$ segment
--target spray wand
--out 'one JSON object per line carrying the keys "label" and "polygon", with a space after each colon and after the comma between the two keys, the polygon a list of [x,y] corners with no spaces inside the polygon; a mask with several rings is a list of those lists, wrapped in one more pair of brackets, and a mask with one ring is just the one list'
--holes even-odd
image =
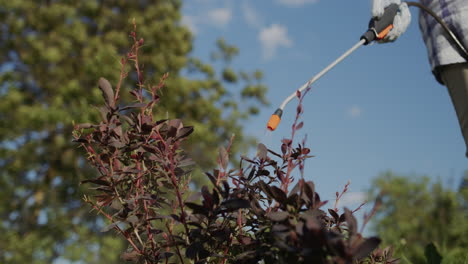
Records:
{"label": "spray wand", "polygon": [[[367,45],[375,40],[383,39],[390,31],[393,27],[393,21],[398,12],[399,8],[398,4],[390,4],[384,11],[382,18],[372,18],[369,23],[369,29],[361,36],[360,41],[329,65],[299,88],[298,91],[301,92],[324,75],[331,69],[360,47],[363,45]],[[448,38],[457,49],[460,55],[468,61],[468,47],[464,46],[457,35],[452,31],[444,21],[431,10],[425,6],[417,2],[405,2],[410,6],[417,7],[431,16],[438,22],[446,33]],[[293,92],[290,96],[285,99],[280,106],[273,114],[267,124],[267,128],[271,131],[275,130],[280,123],[283,110],[288,103],[295,97],[297,92]]]}
{"label": "spray wand", "polygon": [[[397,4],[390,4],[385,10],[383,15],[379,18],[371,18],[369,25],[369,29],[361,36],[360,41],[329,65],[303,85],[297,90],[301,92],[311,85],[313,83],[319,79],[335,66],[356,50],[363,45],[367,45],[375,40],[383,39],[389,32],[393,28],[393,24],[394,18],[397,14],[399,7]],[[285,107],[292,99],[296,97],[296,91],[284,100],[280,106],[273,114],[270,118],[267,124],[267,128],[271,131],[274,131],[280,123],[282,114]]]}

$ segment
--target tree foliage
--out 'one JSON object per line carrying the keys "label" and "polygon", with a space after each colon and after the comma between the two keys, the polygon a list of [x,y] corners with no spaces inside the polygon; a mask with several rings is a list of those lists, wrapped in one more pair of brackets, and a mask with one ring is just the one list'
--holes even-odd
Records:
{"label": "tree foliage", "polygon": [[[426,177],[403,176],[387,172],[379,176],[373,183],[372,191],[373,195],[382,194],[382,206],[375,218],[373,224],[375,230],[382,239],[384,244],[391,244],[396,246],[397,254],[402,257],[404,263],[428,263],[428,258],[437,259],[430,249],[437,249],[442,257],[442,263],[466,263],[468,256],[468,210],[467,206],[468,198],[468,190],[466,186],[467,176],[457,190],[452,190],[445,187],[439,182],[433,183]],[[428,246],[431,242],[434,246]]]}
{"label": "tree foliage", "polygon": [[[243,142],[241,120],[258,111],[255,106],[266,102],[264,95],[266,89],[260,82],[258,74],[241,72],[249,78],[238,78],[236,71],[229,66],[229,62],[238,52],[236,48],[220,41],[217,50],[219,59],[225,61],[221,70],[215,70],[212,66],[190,56],[193,36],[180,22],[181,0],[140,1],[100,0],[83,1],[35,0],[0,0],[0,158],[0,183],[2,187],[0,194],[0,230],[6,239],[0,240],[0,263],[49,263],[61,256],[71,260],[81,259],[88,263],[112,263],[114,256],[109,249],[118,250],[119,245],[112,235],[94,235],[102,223],[101,219],[89,214],[81,205],[78,181],[95,176],[95,172],[89,168],[71,143],[72,122],[94,122],[99,115],[94,106],[101,103],[101,93],[96,83],[100,76],[106,76],[112,84],[119,81],[119,57],[129,51],[129,34],[133,17],[146,41],[141,47],[145,55],[140,58],[141,72],[155,80],[167,72],[171,76],[162,92],[167,98],[156,111],[159,115],[171,117],[177,116],[198,128],[191,138],[193,144],[187,144],[187,150],[202,167],[209,167],[214,162],[202,158],[215,153],[219,144],[235,132],[238,142]],[[131,74],[121,87],[137,84],[139,76]],[[232,152],[240,151],[241,144],[234,144]],[[122,94],[122,101],[130,100],[129,94]],[[236,93],[230,87],[240,87]]]}

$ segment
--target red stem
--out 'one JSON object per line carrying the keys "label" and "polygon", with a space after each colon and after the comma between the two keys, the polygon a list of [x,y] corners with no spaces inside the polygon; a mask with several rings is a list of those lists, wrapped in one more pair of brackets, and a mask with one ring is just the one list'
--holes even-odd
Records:
{"label": "red stem", "polygon": [[170,162],[170,166],[169,170],[171,175],[170,176],[171,182],[175,190],[178,203],[180,208],[181,214],[180,219],[182,224],[183,224],[187,237],[188,239],[189,237],[189,230],[185,217],[186,216],[184,203],[182,197],[182,195],[179,188],[177,178],[175,174],[175,163],[173,153],[174,155],[175,149],[170,149],[166,143],[166,142],[159,132],[160,131],[156,131],[159,139],[162,144],[167,151],[165,151]]}
{"label": "red stem", "polygon": [[[181,261],[182,264],[184,264],[184,260],[181,253],[178,245],[176,244],[175,243],[176,252],[178,256]],[[166,228],[167,228],[170,235],[171,239],[173,239],[173,234],[172,230],[173,232],[171,225],[168,224],[168,222],[166,222]]]}
{"label": "red stem", "polygon": [[115,93],[114,98],[114,100],[116,103],[119,99],[120,90],[123,80],[126,78],[127,74],[125,71],[125,67],[128,61],[128,58],[122,58],[121,61],[121,68],[120,73],[119,80],[117,84]]}
{"label": "red stem", "polygon": [[[293,163],[293,160],[290,159],[292,154],[293,148],[292,146],[296,132],[296,128],[300,117],[301,117],[302,113],[302,102],[305,94],[310,90],[308,88],[305,92],[299,95],[298,94],[299,98],[298,110],[296,114],[294,122],[293,121],[291,136],[290,142],[287,147],[286,160],[287,158],[287,166],[288,168],[285,176],[281,180],[281,189],[287,194],[289,185],[292,181],[290,178],[291,173],[293,169],[298,165]],[[299,107],[300,109],[301,111],[299,111]]]}
{"label": "red stem", "polygon": [[[126,239],[139,254],[142,254],[142,252],[136,245],[128,234],[119,227],[117,225],[113,227],[115,229],[125,237]],[[96,204],[90,203],[93,208],[103,215],[109,220],[113,223],[115,223],[112,217],[101,210],[101,208],[100,208],[95,205]]]}
{"label": "red stem", "polygon": [[[232,234],[231,234],[229,238],[228,244],[224,250],[224,255],[226,256],[231,245],[233,237]],[[225,264],[227,260],[227,257],[223,257],[221,263],[221,264]]]}
{"label": "red stem", "polygon": [[134,26],[134,30],[131,34],[132,37],[134,42],[132,49],[134,56],[134,65],[137,75],[139,91],[139,101],[141,102],[143,101],[142,94],[142,87],[144,86],[143,81],[142,72],[141,72],[139,63],[138,58],[138,53],[140,45],[140,44],[136,37],[136,24],[134,21],[133,26]]}

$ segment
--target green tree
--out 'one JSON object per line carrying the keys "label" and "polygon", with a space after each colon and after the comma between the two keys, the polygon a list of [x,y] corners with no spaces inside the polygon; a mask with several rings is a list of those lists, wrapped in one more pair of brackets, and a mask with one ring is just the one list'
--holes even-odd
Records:
{"label": "green tree", "polygon": [[[87,207],[82,205],[79,181],[91,177],[95,172],[85,165],[82,155],[71,142],[72,122],[95,121],[99,111],[89,105],[101,105],[102,98],[96,82],[102,75],[114,84],[119,80],[119,58],[130,49],[129,33],[132,29],[132,17],[136,20],[140,37],[145,37],[140,58],[144,74],[156,83],[163,74],[168,72],[170,76],[163,91],[165,99],[157,115],[183,118],[185,123],[196,128],[187,148],[193,158],[205,169],[213,164],[217,147],[236,133],[236,141],[232,148],[233,153],[240,151],[244,139],[241,121],[259,110],[255,106],[266,102],[264,95],[267,88],[260,83],[261,72],[237,73],[228,64],[239,51],[220,39],[214,58],[223,62],[220,70],[190,56],[193,36],[180,22],[182,1],[178,0],[131,1],[113,0],[0,0],[0,209],[0,231],[3,237],[0,241],[0,263],[50,263],[59,258],[88,263],[118,263],[116,257],[123,246],[113,235],[97,235],[104,220],[89,213]],[[138,77],[131,75],[123,87],[135,86]]]}
{"label": "green tree", "polygon": [[373,227],[384,244],[394,245],[397,251],[396,256],[402,257],[402,263],[426,263],[424,250],[429,243],[433,242],[443,257],[442,263],[465,263],[468,259],[468,211],[466,206],[468,199],[468,189],[464,183],[468,178],[463,181],[458,190],[452,190],[443,186],[441,182],[432,183],[427,176],[407,176],[397,175],[391,172],[385,172],[375,179],[371,188],[371,192],[374,197],[381,193],[382,205],[378,213],[373,220]]}

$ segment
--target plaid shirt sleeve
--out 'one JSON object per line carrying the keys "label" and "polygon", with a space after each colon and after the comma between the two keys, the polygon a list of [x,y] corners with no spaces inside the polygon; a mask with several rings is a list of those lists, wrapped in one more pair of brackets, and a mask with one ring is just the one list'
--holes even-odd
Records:
{"label": "plaid shirt sleeve", "polygon": [[[447,35],[441,26],[430,15],[423,11],[420,11],[419,19],[419,23],[423,38],[426,45],[430,64],[433,71],[438,66],[467,62],[460,54],[448,38]],[[468,0],[420,0],[421,3],[432,10],[446,22],[449,27],[466,47],[468,47]]]}

